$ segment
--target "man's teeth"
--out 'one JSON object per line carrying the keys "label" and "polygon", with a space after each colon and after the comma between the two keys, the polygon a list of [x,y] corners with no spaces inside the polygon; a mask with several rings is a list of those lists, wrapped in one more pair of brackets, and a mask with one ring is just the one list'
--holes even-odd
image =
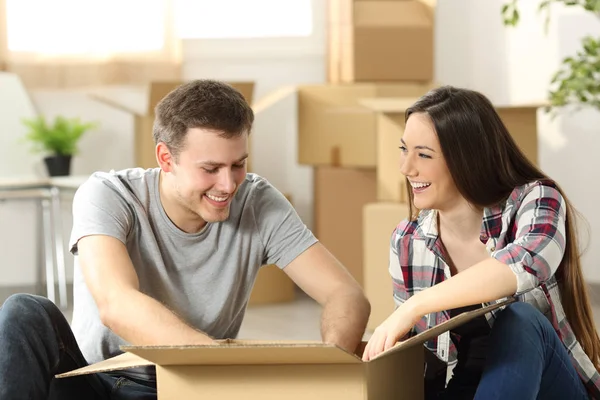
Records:
{"label": "man's teeth", "polygon": [[414,188],[418,189],[419,188],[424,188],[430,186],[430,183],[423,183],[411,182],[411,186]]}
{"label": "man's teeth", "polygon": [[206,194],[207,197],[214,201],[221,202],[223,202],[227,200],[228,198],[228,196],[224,197],[218,197],[208,194]]}

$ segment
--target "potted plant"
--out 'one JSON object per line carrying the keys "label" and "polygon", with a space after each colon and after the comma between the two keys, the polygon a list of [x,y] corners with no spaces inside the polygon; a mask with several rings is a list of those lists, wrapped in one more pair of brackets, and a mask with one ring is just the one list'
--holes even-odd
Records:
{"label": "potted plant", "polygon": [[[573,55],[562,60],[562,64],[559,70],[555,72],[550,83],[550,89],[548,95],[550,104],[546,109],[552,116],[556,116],[559,109],[565,106],[571,105],[573,110],[578,110],[584,107],[592,107],[600,110],[600,37],[587,36],[581,39],[581,48]],[[554,3],[572,7],[580,7],[600,18],[600,0],[542,0],[539,4],[539,11],[546,12],[545,26],[547,30],[550,18],[550,8]],[[503,23],[507,26],[516,26],[520,20],[518,5],[518,0],[510,0],[503,5],[502,10]]]}
{"label": "potted plant", "polygon": [[71,157],[78,153],[78,143],[83,134],[89,130],[96,127],[98,123],[88,122],[83,122],[78,118],[73,118],[69,119],[63,116],[57,116],[54,120],[53,124],[48,124],[43,116],[39,116],[34,118],[24,119],[22,121],[29,129],[25,136],[26,140],[32,142],[34,151],[48,154],[44,159],[49,176],[65,176],[70,174]]}

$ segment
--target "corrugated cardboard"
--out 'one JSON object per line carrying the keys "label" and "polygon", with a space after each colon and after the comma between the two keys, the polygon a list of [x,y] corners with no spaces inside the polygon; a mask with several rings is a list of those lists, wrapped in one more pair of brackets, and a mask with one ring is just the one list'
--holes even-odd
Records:
{"label": "corrugated cardboard", "polygon": [[202,398],[228,400],[250,399],[271,400],[287,399],[292,400],[320,399],[337,400],[395,400],[400,399],[423,400],[423,342],[471,319],[508,303],[504,302],[472,312],[462,314],[438,326],[397,345],[371,361],[363,362],[359,356],[345,351],[333,345],[316,342],[272,342],[228,340],[216,345],[192,346],[122,346],[123,350],[131,354],[106,361],[56,376],[63,379],[73,376],[143,365],[156,365],[158,400],[173,400]]}
{"label": "corrugated cardboard", "polygon": [[[359,100],[361,105],[376,112],[378,148],[377,171],[377,191],[379,201],[396,201],[407,202],[406,181],[405,176],[401,174],[399,169],[400,155],[398,148],[405,128],[404,119],[404,112],[416,99],[403,97],[405,98],[376,98]],[[537,143],[537,113],[541,105],[517,105],[513,106],[497,106],[496,110],[514,139],[529,160],[536,164],[538,159]]]}
{"label": "corrugated cardboard", "polygon": [[371,304],[371,314],[367,326],[367,330],[373,330],[381,324],[395,309],[393,298],[393,286],[389,271],[389,264],[391,255],[390,248],[391,236],[396,226],[409,215],[409,208],[407,203],[372,203],[364,206],[363,211],[363,246],[364,256],[363,260],[364,278],[364,291]]}
{"label": "corrugated cardboard", "polygon": [[376,201],[376,177],[374,169],[364,169],[325,167],[316,167],[314,171],[314,233],[319,240],[348,270],[361,286],[363,282],[363,227],[362,210],[364,205]]}
{"label": "corrugated cardboard", "polygon": [[329,82],[336,83],[365,82],[420,81],[429,81],[433,80],[434,54],[434,12],[430,5],[418,0],[393,0],[381,1],[331,0],[329,8],[328,35],[328,74]]}
{"label": "corrugated cardboard", "polygon": [[[152,134],[152,129],[154,121],[154,109],[159,102],[163,98],[172,90],[184,83],[184,81],[170,81],[168,82],[152,82],[147,85],[127,88],[128,90],[138,92],[133,96],[129,96],[129,99],[133,98],[137,101],[128,101],[127,96],[117,96],[114,94],[123,94],[123,91],[108,91],[104,88],[89,89],[88,94],[95,99],[133,114],[135,119],[134,122],[134,136],[135,166],[145,168],[154,168],[158,166],[155,154],[155,145]],[[254,82],[227,82],[232,86],[241,92],[249,104],[253,104],[253,100]]]}
{"label": "corrugated cardboard", "polygon": [[402,84],[359,84],[337,85],[310,85],[298,87],[298,163],[306,165],[325,165],[350,167],[373,168],[377,166],[376,121],[376,112],[361,105],[359,101],[365,98],[394,98],[402,96],[416,98],[421,96],[434,87],[434,84],[406,83]]}

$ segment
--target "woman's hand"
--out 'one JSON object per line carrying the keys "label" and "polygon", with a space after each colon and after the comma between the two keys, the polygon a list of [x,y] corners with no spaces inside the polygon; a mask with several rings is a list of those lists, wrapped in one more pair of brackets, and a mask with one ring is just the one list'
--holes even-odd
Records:
{"label": "woman's hand", "polygon": [[397,342],[407,334],[419,320],[421,316],[416,313],[409,303],[404,303],[391,314],[381,325],[377,327],[366,345],[363,355],[363,360],[367,361],[371,359],[394,346]]}

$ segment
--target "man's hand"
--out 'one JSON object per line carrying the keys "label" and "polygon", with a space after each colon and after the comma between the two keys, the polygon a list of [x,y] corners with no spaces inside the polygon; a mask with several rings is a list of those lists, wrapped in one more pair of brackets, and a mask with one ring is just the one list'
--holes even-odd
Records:
{"label": "man's hand", "polygon": [[396,309],[381,325],[376,328],[372,336],[368,342],[363,354],[363,360],[368,361],[383,352],[391,348],[400,340],[408,334],[413,327],[418,321],[420,317],[409,304],[405,304]]}
{"label": "man's hand", "polygon": [[350,352],[354,352],[362,339],[370,312],[370,305],[358,283],[333,255],[321,243],[316,243],[299,256],[283,269],[300,288],[319,303],[323,308],[321,323],[321,332],[323,341],[334,344]]}

